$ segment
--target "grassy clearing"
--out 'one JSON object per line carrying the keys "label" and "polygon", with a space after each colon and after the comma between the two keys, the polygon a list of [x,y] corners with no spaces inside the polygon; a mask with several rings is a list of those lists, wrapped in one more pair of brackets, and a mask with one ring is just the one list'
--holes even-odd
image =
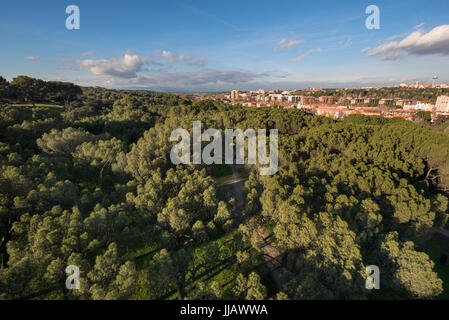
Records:
{"label": "grassy clearing", "polygon": [[275,224],[274,223],[270,223],[266,222],[268,223],[263,223],[262,226],[265,231],[269,234],[270,234],[270,235],[274,233]]}
{"label": "grassy clearing", "polygon": [[220,165],[215,165],[215,172],[214,177],[218,179],[219,178],[226,177],[232,175],[232,168],[230,165],[224,164],[218,164]]}

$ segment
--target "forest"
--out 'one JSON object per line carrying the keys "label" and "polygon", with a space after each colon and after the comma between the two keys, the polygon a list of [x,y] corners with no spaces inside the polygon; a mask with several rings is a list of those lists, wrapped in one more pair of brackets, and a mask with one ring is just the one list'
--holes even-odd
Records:
{"label": "forest", "polygon": [[[189,101],[167,93],[80,87],[70,83],[52,82],[20,76],[9,82],[0,76],[0,299],[134,300],[167,299],[332,300],[337,299],[449,299],[449,266],[441,264],[435,250],[438,245],[449,253],[449,239],[435,240],[439,230],[447,227],[449,186],[449,135],[428,125],[403,120],[355,115],[336,121],[294,109],[246,108],[211,100]],[[202,121],[203,128],[232,129],[277,129],[279,133],[279,172],[272,176],[260,176],[257,165],[173,165],[170,160],[170,133],[179,127],[191,131],[193,121]],[[379,265],[381,290],[367,290],[365,267]],[[80,271],[80,290],[67,290],[65,268],[70,265],[78,266]]]}

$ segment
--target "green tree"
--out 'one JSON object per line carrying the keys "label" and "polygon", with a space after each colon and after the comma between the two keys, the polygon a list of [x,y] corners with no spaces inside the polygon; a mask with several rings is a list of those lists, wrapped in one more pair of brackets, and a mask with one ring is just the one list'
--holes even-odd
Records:
{"label": "green tree", "polygon": [[77,147],[85,142],[91,141],[95,138],[90,134],[82,129],[76,129],[71,127],[67,127],[61,131],[54,129],[51,130],[50,133],[45,133],[41,138],[37,140],[37,144],[43,151],[63,155],[70,156],[75,151]]}
{"label": "green tree", "polygon": [[78,86],[72,83],[55,81],[50,81],[45,83],[46,98],[55,102],[60,103],[67,107],[70,103],[72,101],[78,97],[82,94],[82,89]]}
{"label": "green tree", "polygon": [[11,85],[17,93],[18,97],[27,103],[32,103],[33,106],[35,106],[35,103],[41,101],[43,98],[45,87],[45,82],[39,79],[35,79],[30,77],[24,76],[18,76],[11,81]]}
{"label": "green tree", "polygon": [[398,232],[393,232],[386,235],[380,246],[379,259],[383,271],[381,275],[383,277],[382,281],[386,286],[396,290],[409,298],[418,299],[428,299],[436,297],[443,292],[442,281],[433,270],[434,264],[430,259],[428,255],[422,252],[415,251],[413,242],[404,242],[398,241]]}
{"label": "green tree", "polygon": [[249,274],[247,279],[243,274],[239,274],[235,280],[235,284],[233,288],[233,292],[236,297],[240,299],[251,300],[262,300],[266,298],[267,292],[266,288],[261,282],[260,276],[257,273],[253,272]]}
{"label": "green tree", "polygon": [[6,101],[10,96],[11,94],[9,83],[6,79],[0,76],[0,102]]}

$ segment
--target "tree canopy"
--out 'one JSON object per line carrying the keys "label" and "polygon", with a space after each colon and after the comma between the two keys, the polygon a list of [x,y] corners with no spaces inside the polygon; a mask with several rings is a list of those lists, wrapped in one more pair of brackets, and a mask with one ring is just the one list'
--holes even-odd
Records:
{"label": "tree canopy", "polygon": [[[435,269],[435,264],[420,246],[448,223],[449,135],[429,125],[374,117],[350,116],[339,122],[295,110],[239,107],[216,101],[189,101],[166,93],[79,87],[70,83],[50,82],[20,76],[9,82],[0,77],[0,100],[12,103],[23,102],[27,105],[0,106],[0,298],[113,299],[362,299],[371,297],[365,286],[365,266],[376,265],[381,268],[381,283],[394,298],[431,299],[443,294],[443,284]],[[174,165],[170,160],[170,151],[174,144],[169,138],[174,129],[183,128],[191,132],[193,121],[201,121],[204,128],[229,129],[279,129],[279,172],[272,176],[259,176],[257,165],[248,165],[228,171],[249,177],[229,186],[215,174],[221,169],[215,165]],[[68,290],[65,285],[67,265],[79,266],[81,279],[81,290]],[[269,256],[279,264],[279,286],[264,261],[268,254],[263,245],[270,245],[280,256]],[[36,105],[42,101],[53,105]]]}

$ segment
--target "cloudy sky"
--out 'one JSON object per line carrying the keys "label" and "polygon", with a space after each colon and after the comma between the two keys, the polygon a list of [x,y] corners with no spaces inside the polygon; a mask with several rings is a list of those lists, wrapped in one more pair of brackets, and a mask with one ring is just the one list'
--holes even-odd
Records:
{"label": "cloudy sky", "polygon": [[[258,89],[320,87],[354,87],[378,85],[397,85],[402,82],[430,81],[435,74],[444,82],[449,83],[449,0],[364,1],[360,0],[331,1],[319,0],[272,1],[260,0],[178,0],[114,1],[86,0],[2,1],[0,5],[0,75],[9,79],[22,74],[49,80],[71,81],[81,85],[173,91],[217,91],[235,89],[243,90]],[[380,30],[368,30],[365,25],[367,6],[375,4],[380,8]],[[66,30],[66,7],[73,4],[80,8],[80,30]]]}

